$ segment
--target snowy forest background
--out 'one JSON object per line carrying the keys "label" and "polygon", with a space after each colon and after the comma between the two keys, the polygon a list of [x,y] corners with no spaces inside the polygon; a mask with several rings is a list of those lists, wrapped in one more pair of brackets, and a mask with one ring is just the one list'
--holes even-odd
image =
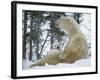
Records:
{"label": "snowy forest background", "polygon": [[65,32],[60,30],[60,29],[55,27],[55,21],[61,17],[62,16],[72,16],[77,22],[80,26],[81,29],[86,36],[88,44],[88,53],[90,57],[91,55],[91,51],[90,53],[91,49],[91,14],[87,13],[80,13],[64,12],[57,12],[41,11],[24,10],[22,11],[23,29],[22,27],[23,35],[23,57],[22,68],[24,69],[28,68],[28,66],[36,61],[41,58],[45,57],[46,53],[51,49],[58,49],[63,50],[64,45],[68,40],[68,38]]}

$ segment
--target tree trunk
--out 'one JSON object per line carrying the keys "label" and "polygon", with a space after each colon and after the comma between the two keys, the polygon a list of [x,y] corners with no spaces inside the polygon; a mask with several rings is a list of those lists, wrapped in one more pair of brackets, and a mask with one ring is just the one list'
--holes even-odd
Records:
{"label": "tree trunk", "polygon": [[31,20],[30,24],[31,22],[30,29],[30,50],[29,59],[31,62],[32,58],[32,34],[33,22],[33,17],[31,12]]}
{"label": "tree trunk", "polygon": [[28,12],[24,11],[24,27],[23,31],[24,29],[23,34],[23,59],[26,59],[26,40],[27,36],[26,38],[27,28],[27,13]]}
{"label": "tree trunk", "polygon": [[[55,17],[54,13],[52,13],[50,14],[51,18],[50,20],[51,22],[50,26],[51,30],[53,30],[55,22],[55,18],[53,17]],[[53,48],[54,36],[52,32],[51,33],[51,50]]]}
{"label": "tree trunk", "polygon": [[42,54],[42,52],[44,48],[45,44],[46,43],[49,36],[49,32],[48,32],[45,40],[43,44],[40,52],[40,57]]}
{"label": "tree trunk", "polygon": [[40,57],[39,50],[39,43],[37,39],[36,49],[37,57],[37,61]]}

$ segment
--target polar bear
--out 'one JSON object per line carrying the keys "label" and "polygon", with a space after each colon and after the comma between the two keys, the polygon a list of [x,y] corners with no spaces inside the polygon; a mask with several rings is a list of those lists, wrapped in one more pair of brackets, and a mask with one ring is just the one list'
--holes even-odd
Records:
{"label": "polar bear", "polygon": [[65,30],[65,33],[66,31],[69,38],[68,44],[66,45],[65,46],[62,54],[60,54],[59,58],[64,60],[68,63],[72,63],[76,61],[77,60],[85,58],[87,58],[88,54],[88,47],[85,35],[83,34],[78,23],[77,23],[75,19],[69,16],[67,17],[62,17],[56,21],[57,28],[58,27],[64,30]]}
{"label": "polar bear", "polygon": [[39,60],[30,66],[31,67],[37,66],[41,66],[45,64],[46,63],[54,65],[58,63],[73,63],[77,60],[85,58],[87,58],[88,52],[88,48],[86,38],[85,36],[80,29],[79,25],[78,24],[75,19],[74,19],[71,17],[62,17],[56,21],[55,24],[57,25],[56,27],[63,29],[66,33],[67,31],[68,38],[69,36],[68,44],[66,45],[65,46],[63,50],[63,51],[57,49],[53,49],[49,51],[45,57]]}

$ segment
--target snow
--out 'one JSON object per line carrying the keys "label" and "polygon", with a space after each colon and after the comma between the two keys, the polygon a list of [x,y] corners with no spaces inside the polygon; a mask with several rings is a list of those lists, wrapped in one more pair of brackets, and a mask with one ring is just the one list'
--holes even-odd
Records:
{"label": "snow", "polygon": [[23,60],[22,68],[24,69],[28,69],[31,64],[33,64],[33,62],[28,60]]}
{"label": "snow", "polygon": [[[82,67],[87,67],[91,66],[91,58],[90,57],[87,59],[83,59],[79,60],[72,64],[64,63],[59,63],[56,65],[49,65],[46,63],[45,62],[45,66],[38,66],[31,68],[32,69],[42,69],[55,68],[64,68],[68,67],[69,68]],[[34,63],[34,62],[29,61],[27,60],[23,60],[23,69],[30,69],[29,67],[30,65]]]}

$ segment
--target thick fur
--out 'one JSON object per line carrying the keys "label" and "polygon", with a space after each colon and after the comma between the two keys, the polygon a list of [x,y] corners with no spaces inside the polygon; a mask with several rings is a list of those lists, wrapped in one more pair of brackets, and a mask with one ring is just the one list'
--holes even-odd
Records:
{"label": "thick fur", "polygon": [[56,26],[64,30],[68,33],[69,38],[68,45],[65,45],[64,49],[63,54],[60,55],[59,58],[65,60],[65,62],[70,63],[76,62],[75,61],[83,58],[87,58],[88,52],[88,47],[85,35],[84,35],[80,29],[80,27],[76,21],[71,17],[63,17],[59,19],[56,21],[56,24],[59,26]]}
{"label": "thick fur", "polygon": [[46,63],[54,65],[58,63],[73,63],[77,60],[84,58],[87,58],[88,50],[87,42],[85,37],[83,33],[82,33],[78,24],[72,17],[63,17],[59,19],[56,21],[57,28],[58,27],[62,29],[66,32],[68,33],[69,39],[67,46],[66,44],[63,51],[57,50],[53,50],[49,51],[45,58],[38,60],[37,62],[30,66],[30,67],[37,66],[41,66],[45,64]]}

